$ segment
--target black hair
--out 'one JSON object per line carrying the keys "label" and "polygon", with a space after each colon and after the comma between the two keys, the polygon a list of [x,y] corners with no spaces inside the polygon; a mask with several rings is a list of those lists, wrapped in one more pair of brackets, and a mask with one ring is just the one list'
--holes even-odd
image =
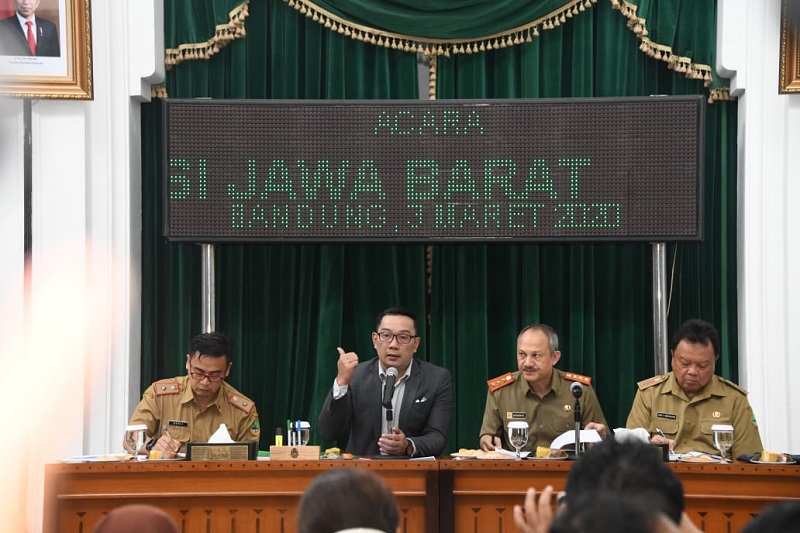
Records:
{"label": "black hair", "polygon": [[394,306],[386,309],[377,315],[376,320],[375,331],[378,331],[383,318],[386,316],[405,316],[412,319],[414,324],[414,335],[418,334],[420,332],[416,314],[408,308],[401,306]]}
{"label": "black hair", "polygon": [[680,481],[674,473],[663,461],[660,448],[647,443],[637,442],[619,442],[611,438],[591,447],[581,456],[569,473],[566,485],[566,501],[568,510],[574,508],[580,498],[587,494],[596,494],[606,492],[628,495],[640,495],[645,494],[658,495],[661,505],[659,509],[676,524],[680,523],[685,505],[683,489]]}
{"label": "black hair", "polygon": [[644,494],[621,497],[621,495],[609,492],[583,494],[574,505],[560,513],[551,524],[549,533],[594,533],[598,531],[623,531],[627,533],[650,533],[658,530],[658,521],[663,514],[658,501],[661,497],[656,494]]}
{"label": "black hair", "polygon": [[677,330],[674,332],[670,349],[674,350],[681,341],[685,341],[694,344],[699,344],[706,345],[711,343],[715,356],[718,357],[720,352],[720,342],[718,333],[715,327],[711,324],[700,319],[690,319],[679,326]]}
{"label": "black hair", "polygon": [[301,498],[297,514],[297,532],[302,533],[330,533],[349,528],[373,528],[388,533],[395,533],[399,522],[399,511],[392,492],[377,474],[369,470],[351,467],[328,470],[316,478],[308,487]]}
{"label": "black hair", "polygon": [[233,347],[227,336],[223,333],[219,332],[202,333],[196,336],[190,341],[189,348],[189,352],[190,359],[194,357],[196,353],[203,356],[219,357],[226,356],[228,363],[232,362],[233,354]]}

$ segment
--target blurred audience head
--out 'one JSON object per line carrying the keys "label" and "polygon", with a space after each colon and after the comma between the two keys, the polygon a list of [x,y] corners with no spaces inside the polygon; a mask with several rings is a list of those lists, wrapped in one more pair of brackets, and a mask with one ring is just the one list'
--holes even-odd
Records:
{"label": "blurred audience head", "polygon": [[767,508],[743,529],[741,533],[796,533],[800,532],[800,502],[796,501],[786,502],[773,505]]}
{"label": "blurred audience head", "polygon": [[650,444],[638,442],[618,442],[613,439],[607,439],[593,446],[581,456],[569,473],[566,485],[566,512],[571,513],[577,509],[578,502],[585,496],[609,492],[616,494],[621,500],[631,496],[652,498],[659,505],[658,509],[676,524],[680,524],[685,504],[683,489],[679,479],[663,461],[660,449]]}
{"label": "blurred audience head", "polygon": [[396,533],[399,521],[399,511],[393,495],[387,485],[373,472],[360,468],[337,468],[326,472],[317,477],[308,487],[301,498],[298,511],[297,526],[298,533],[332,533],[351,528],[366,528],[388,533]]}
{"label": "blurred audience head", "polygon": [[138,533],[146,531],[152,533],[179,533],[179,528],[173,519],[164,511],[152,505],[132,504],[116,508],[103,517],[94,528],[94,533]]}
{"label": "blurred audience head", "polygon": [[550,533],[594,533],[600,531],[616,531],[628,533],[675,533],[679,531],[678,526],[659,509],[664,506],[657,504],[660,497],[656,494],[646,494],[631,496],[608,492],[591,494],[587,493],[578,498],[570,508],[557,516],[549,528]]}

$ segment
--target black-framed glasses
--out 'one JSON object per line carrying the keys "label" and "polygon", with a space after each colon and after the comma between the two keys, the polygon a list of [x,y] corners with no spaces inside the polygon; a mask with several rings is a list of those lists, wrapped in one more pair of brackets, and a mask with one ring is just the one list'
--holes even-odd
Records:
{"label": "black-framed glasses", "polygon": [[380,332],[377,334],[379,340],[384,343],[390,343],[393,339],[397,339],[398,343],[403,344],[408,344],[414,339],[419,337],[405,333],[398,334],[394,334],[386,332]]}
{"label": "black-framed glasses", "polygon": [[194,370],[190,370],[189,374],[191,378],[197,381],[201,381],[206,378],[212,383],[217,383],[223,381],[225,377],[222,373],[208,373],[200,371]]}

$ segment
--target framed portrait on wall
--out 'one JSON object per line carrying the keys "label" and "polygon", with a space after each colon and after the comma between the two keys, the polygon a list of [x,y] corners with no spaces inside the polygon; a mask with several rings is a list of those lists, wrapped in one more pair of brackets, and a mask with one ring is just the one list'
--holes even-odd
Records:
{"label": "framed portrait on wall", "polygon": [[779,80],[779,93],[800,93],[800,0],[782,0],[781,9],[781,26]]}
{"label": "framed portrait on wall", "polygon": [[92,73],[90,0],[0,0],[0,96],[33,98],[74,99],[93,99]]}

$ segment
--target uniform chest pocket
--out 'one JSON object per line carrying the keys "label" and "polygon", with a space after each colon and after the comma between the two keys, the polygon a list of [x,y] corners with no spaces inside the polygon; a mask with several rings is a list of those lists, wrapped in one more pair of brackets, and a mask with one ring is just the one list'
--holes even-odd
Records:
{"label": "uniform chest pocket", "polygon": [[167,423],[165,427],[169,433],[169,435],[172,439],[185,443],[189,442],[191,439],[191,432],[189,424],[187,422],[179,421],[178,425],[174,423]]}
{"label": "uniform chest pocket", "polygon": [[720,424],[733,425],[733,423],[730,419],[726,418],[720,418],[718,419],[705,419],[700,422],[700,429],[703,434],[710,437],[712,434],[712,426]]}
{"label": "uniform chest pocket", "polygon": [[542,429],[546,428],[558,435],[566,431],[575,429],[575,421],[574,412],[571,410],[567,411],[563,410],[554,414],[549,421],[545,420],[541,421],[534,421],[534,425]]}
{"label": "uniform chest pocket", "polygon": [[675,419],[666,419],[656,418],[654,421],[655,426],[652,430],[659,429],[666,435],[677,435],[679,428],[679,422]]}

